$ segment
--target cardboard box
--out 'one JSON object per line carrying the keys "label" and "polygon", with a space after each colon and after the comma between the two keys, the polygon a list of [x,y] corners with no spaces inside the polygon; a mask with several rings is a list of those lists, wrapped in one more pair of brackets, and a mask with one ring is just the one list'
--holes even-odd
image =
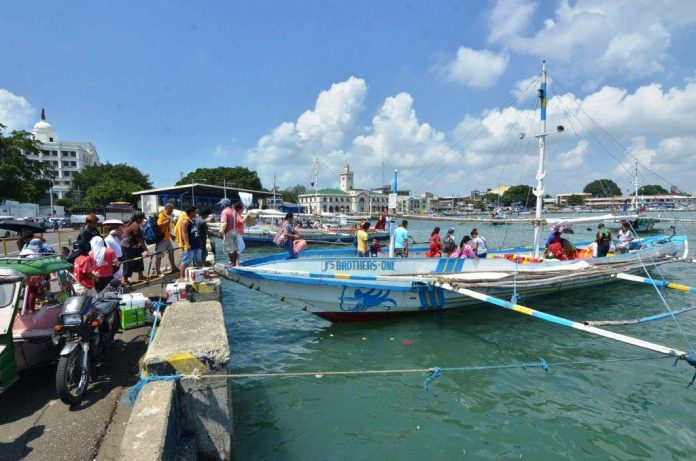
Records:
{"label": "cardboard box", "polygon": [[203,268],[187,268],[185,273],[187,281],[194,282],[203,282],[210,279],[210,275],[207,269]]}
{"label": "cardboard box", "polygon": [[176,283],[171,283],[166,285],[166,289],[165,300],[168,305],[174,302],[188,300],[188,287],[186,282],[178,282]]}

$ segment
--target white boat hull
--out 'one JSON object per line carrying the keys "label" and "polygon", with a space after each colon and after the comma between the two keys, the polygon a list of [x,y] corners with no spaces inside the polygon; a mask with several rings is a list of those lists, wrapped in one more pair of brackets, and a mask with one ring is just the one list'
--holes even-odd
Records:
{"label": "white boat hull", "polygon": [[[654,260],[667,261],[666,257],[681,257],[686,255],[687,241],[685,237],[675,237],[670,240],[630,253],[604,258],[570,261],[557,261],[527,264],[517,264],[502,257],[478,260],[447,258],[357,258],[352,256],[350,250],[319,251],[297,260],[283,260],[281,254],[250,261],[251,265],[230,270],[228,277],[248,287],[300,306],[305,310],[335,322],[384,318],[400,314],[439,310],[465,306],[480,303],[471,298],[432,286],[427,282],[437,279],[448,279],[489,295],[509,300],[515,290],[519,296],[526,297],[615,282],[611,272],[643,270],[636,254],[647,267],[658,263]],[[517,277],[529,277],[539,281],[526,284],[517,282]],[[660,237],[645,239],[654,243],[659,241]],[[503,256],[505,250],[490,254]]]}

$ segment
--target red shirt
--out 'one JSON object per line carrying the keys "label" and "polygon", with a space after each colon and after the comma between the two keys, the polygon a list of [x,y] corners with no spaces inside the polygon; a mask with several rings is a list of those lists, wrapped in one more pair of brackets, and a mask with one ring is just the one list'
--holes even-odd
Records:
{"label": "red shirt", "polygon": [[237,214],[235,210],[236,220],[236,230],[239,235],[244,235],[244,219],[239,212]]}
{"label": "red shirt", "polygon": [[94,279],[86,277],[86,274],[91,273],[94,269],[94,264],[92,260],[89,256],[84,255],[80,255],[75,259],[73,272],[78,282],[86,288],[95,288],[95,283]]}
{"label": "red shirt", "polygon": [[113,276],[113,261],[117,259],[114,250],[110,248],[106,248],[104,256],[104,260],[102,265],[100,266],[97,265],[94,255],[92,251],[90,251],[89,256],[96,272],[98,277],[109,277]]}
{"label": "red shirt", "polygon": [[222,211],[221,216],[221,222],[225,224],[225,228],[224,233],[225,235],[234,229],[236,229],[236,220],[235,216],[236,214],[234,208],[228,207]]}

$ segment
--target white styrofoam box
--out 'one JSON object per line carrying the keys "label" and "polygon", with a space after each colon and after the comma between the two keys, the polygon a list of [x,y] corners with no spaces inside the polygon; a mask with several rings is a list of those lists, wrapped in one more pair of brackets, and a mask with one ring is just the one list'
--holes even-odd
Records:
{"label": "white styrofoam box", "polygon": [[147,303],[148,299],[141,293],[131,293],[127,294],[123,294],[120,301],[119,305],[122,307],[131,307],[129,308],[138,307],[145,307]]}
{"label": "white styrofoam box", "polygon": [[165,299],[168,304],[178,301],[182,301],[187,299],[188,295],[187,290],[187,286],[186,282],[178,282],[176,283],[171,283],[166,285],[166,295]]}
{"label": "white styrofoam box", "polygon": [[211,279],[207,269],[203,268],[186,268],[186,280],[192,282],[201,282]]}

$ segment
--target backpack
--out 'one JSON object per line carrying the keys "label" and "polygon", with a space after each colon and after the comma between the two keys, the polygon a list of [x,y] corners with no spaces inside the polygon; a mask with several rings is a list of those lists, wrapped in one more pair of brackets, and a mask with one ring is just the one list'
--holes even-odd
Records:
{"label": "backpack", "polygon": [[157,224],[157,215],[151,215],[146,221],[142,228],[142,234],[146,244],[156,244],[162,241],[164,237],[159,228]]}

